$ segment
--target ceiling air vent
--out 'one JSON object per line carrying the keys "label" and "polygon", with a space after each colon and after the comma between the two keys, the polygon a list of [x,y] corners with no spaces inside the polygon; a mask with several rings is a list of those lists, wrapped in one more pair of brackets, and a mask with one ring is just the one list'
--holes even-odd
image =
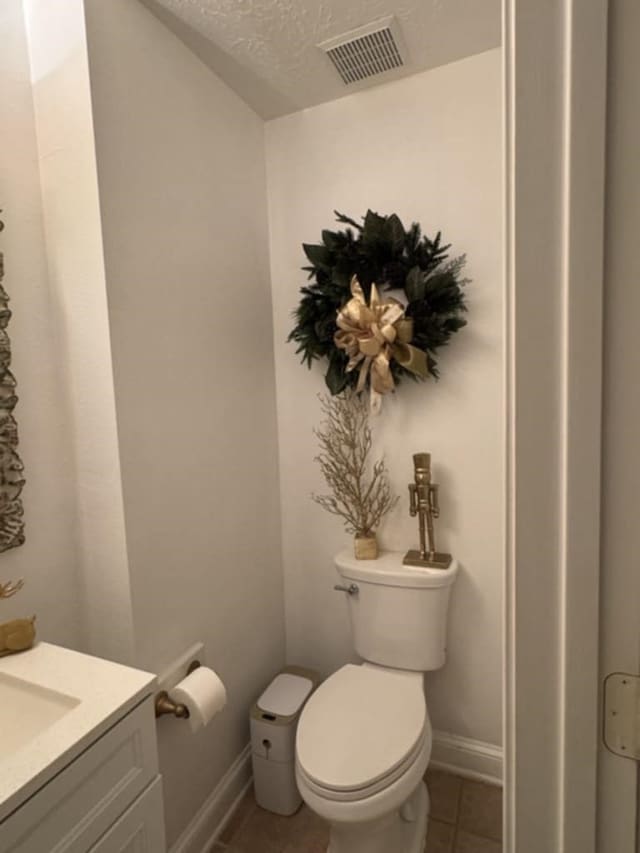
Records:
{"label": "ceiling air vent", "polygon": [[405,65],[403,54],[403,46],[398,25],[392,16],[377,21],[324,42],[318,45],[330,58],[345,84],[351,84]]}

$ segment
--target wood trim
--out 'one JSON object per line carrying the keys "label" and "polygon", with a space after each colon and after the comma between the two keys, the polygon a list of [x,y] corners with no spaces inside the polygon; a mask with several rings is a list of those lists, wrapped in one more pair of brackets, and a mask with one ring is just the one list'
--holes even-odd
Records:
{"label": "wood trim", "polygon": [[503,755],[501,747],[440,731],[434,731],[432,752],[429,767],[444,770],[460,776],[501,786],[503,775]]}
{"label": "wood trim", "polygon": [[585,4],[570,0],[541,4],[526,0],[504,0],[505,120],[507,412],[507,522],[505,600],[505,849],[510,853],[591,853],[594,849],[594,826],[584,815],[594,815],[597,736],[597,626],[601,362],[604,91],[606,76],[606,0]]}
{"label": "wood trim", "polygon": [[222,831],[251,783],[251,747],[249,743],[239,755],[172,847],[169,853],[207,853]]}
{"label": "wood trim", "polygon": [[[640,218],[640,190],[637,154],[640,149],[640,124],[637,107],[640,92],[637,35],[640,30],[640,3],[632,2],[610,3],[606,161],[605,291],[604,334],[602,525],[600,608],[601,627],[600,650],[601,684],[610,671],[640,672],[639,616],[640,610],[640,578],[636,556],[640,542],[636,499],[640,459],[637,453],[637,435],[640,422],[640,399],[637,393],[638,344],[636,330],[640,299],[636,284],[638,266],[637,229]],[[629,853],[640,850],[638,764],[614,755],[601,743],[599,760],[598,809],[597,821],[599,853]]]}
{"label": "wood trim", "polygon": [[560,851],[595,851],[597,758],[599,735],[599,615],[601,440],[604,217],[607,51],[607,0],[585,3],[575,0],[566,8],[564,167],[564,228],[563,283],[564,296],[563,421],[562,467],[563,471],[561,630],[561,788]]}

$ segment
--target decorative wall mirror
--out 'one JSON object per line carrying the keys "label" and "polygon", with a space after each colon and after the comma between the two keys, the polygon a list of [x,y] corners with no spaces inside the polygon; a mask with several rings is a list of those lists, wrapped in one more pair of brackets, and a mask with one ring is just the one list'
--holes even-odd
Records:
{"label": "decorative wall mirror", "polygon": [[[18,444],[18,428],[14,413],[18,398],[16,394],[16,380],[10,368],[11,360],[11,344],[8,329],[11,313],[9,306],[9,297],[3,285],[4,273],[4,255],[0,250],[0,552],[22,545],[25,541],[24,532],[23,508],[21,494],[25,483],[24,476],[24,467],[17,450]],[[0,233],[5,225],[0,220]]]}

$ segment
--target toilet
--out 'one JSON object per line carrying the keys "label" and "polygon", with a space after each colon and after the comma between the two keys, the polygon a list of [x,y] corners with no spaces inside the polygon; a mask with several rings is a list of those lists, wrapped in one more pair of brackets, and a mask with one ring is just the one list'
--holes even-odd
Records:
{"label": "toilet", "polygon": [[430,802],[423,777],[431,755],[432,733],[424,692],[424,673],[442,667],[445,660],[446,625],[450,592],[459,568],[455,560],[446,570],[403,566],[403,552],[385,552],[377,560],[361,561],[345,551],[334,560],[342,583],[336,587],[347,598],[354,649],[364,662],[346,665],[329,677],[310,698],[301,714],[296,737],[296,778],[300,794],[309,807],[331,825],[328,853],[423,853]]}

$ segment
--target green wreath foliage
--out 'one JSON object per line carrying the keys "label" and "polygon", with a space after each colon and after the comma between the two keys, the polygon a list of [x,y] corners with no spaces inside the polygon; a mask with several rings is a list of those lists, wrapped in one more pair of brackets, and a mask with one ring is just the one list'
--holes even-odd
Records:
{"label": "green wreath foliage", "polygon": [[[429,375],[439,377],[435,354],[466,322],[462,315],[467,310],[463,288],[469,280],[460,277],[466,259],[464,255],[448,260],[449,245],[442,245],[440,231],[433,240],[422,234],[419,224],[413,223],[407,231],[396,213],[384,217],[368,209],[362,224],[334,210],[337,221],[350,227],[339,231],[322,230],[322,244],[302,244],[310,265],[303,267],[312,283],[301,288],[301,299],[294,312],[295,326],[287,339],[298,344],[296,351],[310,368],[315,359],[329,359],[325,380],[333,396],[358,382],[358,370],[347,371],[348,356],[334,344],[337,311],[351,299],[350,285],[353,275],[357,276],[368,303],[373,282],[381,291],[403,289],[407,300],[405,315],[413,319],[412,345],[426,352]],[[392,359],[390,366],[396,385],[406,376],[419,378]]]}

